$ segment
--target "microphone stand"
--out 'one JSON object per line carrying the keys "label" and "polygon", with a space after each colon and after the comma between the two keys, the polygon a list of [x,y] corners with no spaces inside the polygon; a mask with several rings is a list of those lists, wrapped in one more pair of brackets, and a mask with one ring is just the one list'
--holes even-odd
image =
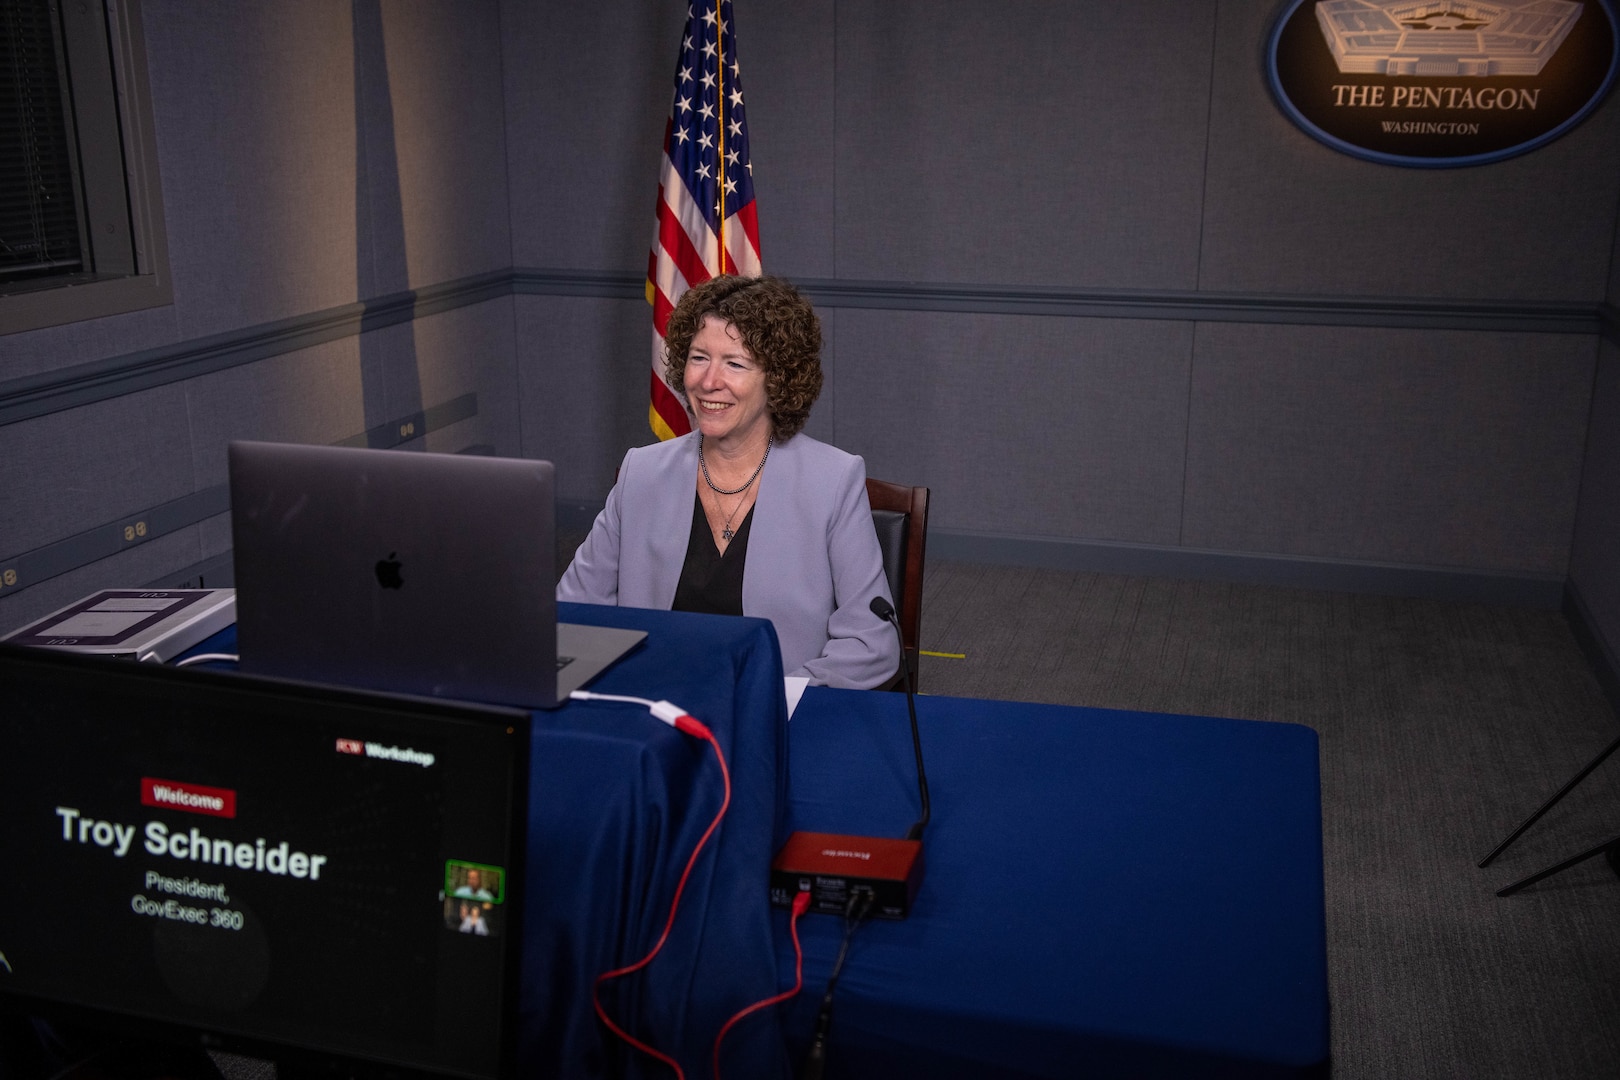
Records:
{"label": "microphone stand", "polygon": [[906,657],[904,634],[892,605],[881,596],[873,597],[869,606],[873,613],[893,626],[899,639],[901,659],[905,675],[904,680],[918,779],[921,808],[921,817],[911,827],[905,837],[909,840],[920,840],[930,817],[930,804],[915,704],[917,676],[916,670]]}
{"label": "microphone stand", "polygon": [[[832,1016],[833,994],[855,930],[865,918],[871,906],[871,894],[851,894],[845,914],[846,924],[842,945],[819,1009],[811,1045],[799,1075],[799,1080],[820,1080],[824,1073]],[[931,811],[915,704],[916,688],[916,670],[906,661],[904,634],[892,605],[879,595],[868,605],[875,615],[892,625],[899,641],[912,738],[918,776],[921,816],[908,830],[905,839],[919,843],[931,816]]]}

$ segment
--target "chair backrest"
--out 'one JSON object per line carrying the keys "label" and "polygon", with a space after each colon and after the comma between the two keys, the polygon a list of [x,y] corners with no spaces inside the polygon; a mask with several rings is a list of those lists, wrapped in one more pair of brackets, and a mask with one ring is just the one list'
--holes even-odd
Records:
{"label": "chair backrest", "polygon": [[903,485],[867,478],[866,485],[887,579],[893,596],[902,632],[903,653],[901,670],[886,688],[903,689],[901,680],[909,674],[914,679],[918,671],[921,609],[927,533],[929,488]]}

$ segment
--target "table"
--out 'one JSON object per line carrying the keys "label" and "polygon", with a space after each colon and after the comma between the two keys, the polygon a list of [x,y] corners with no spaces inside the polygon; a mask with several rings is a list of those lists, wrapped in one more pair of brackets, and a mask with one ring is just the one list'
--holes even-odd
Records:
{"label": "table", "polygon": [[[1328,1025],[1318,754],[1315,732],[1293,725],[924,696],[918,703],[934,803],[923,886],[910,920],[862,927],[838,989],[828,1075],[835,1077],[1300,1077],[1326,1074]],[[714,853],[700,861],[669,943],[656,963],[609,993],[613,1015],[705,1077],[712,1036],[735,1009],[791,985],[793,962],[785,913],[766,909],[768,861],[790,828],[899,837],[918,813],[904,695],[808,688],[787,731],[776,636],[764,620],[559,604],[559,619],[648,630],[648,642],[598,679],[591,690],[671,699],[711,726],[727,751],[735,784],[732,810]],[[525,1076],[669,1075],[660,1065],[602,1036],[590,1012],[589,984],[597,973],[639,958],[662,931],[670,890],[720,799],[711,752],[628,705],[577,704],[535,715],[519,1061]],[[805,917],[806,991],[786,1007],[757,1013],[727,1036],[725,1076],[785,1078],[802,1055],[843,927],[838,919]],[[221,637],[199,649],[232,651]]]}
{"label": "table", "polygon": [[[917,707],[933,801],[922,889],[908,921],[868,923],[857,932],[837,991],[827,1073],[830,1077],[1297,1077],[1327,1074],[1328,1022],[1318,749],[1314,731],[1293,725],[923,696]],[[792,829],[900,837],[918,813],[913,757],[903,695],[809,688],[790,722]],[[843,928],[837,918],[807,915],[800,923],[806,949],[806,989],[786,1012],[794,1061],[801,1060]],[[779,982],[790,987],[793,967],[784,914],[777,913]]]}

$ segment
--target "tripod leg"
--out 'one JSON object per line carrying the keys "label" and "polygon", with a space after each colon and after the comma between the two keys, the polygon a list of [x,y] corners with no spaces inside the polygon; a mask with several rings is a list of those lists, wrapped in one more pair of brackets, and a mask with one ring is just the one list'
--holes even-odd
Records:
{"label": "tripod leg", "polygon": [[1477,864],[1482,868],[1487,866],[1542,816],[1555,805],[1587,776],[1620,747],[1620,739],[1616,739],[1546,802],[1508,835],[1502,842]]}
{"label": "tripod leg", "polygon": [[1599,845],[1498,890],[1497,895],[1503,898],[1529,885],[1545,879],[1586,860],[1607,852],[1612,852],[1620,847],[1620,837],[1615,837]]}

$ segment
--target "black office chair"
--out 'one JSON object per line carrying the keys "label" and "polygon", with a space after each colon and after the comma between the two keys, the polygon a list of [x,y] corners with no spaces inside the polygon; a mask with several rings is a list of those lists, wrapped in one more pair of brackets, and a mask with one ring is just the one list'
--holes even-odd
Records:
{"label": "black office chair", "polygon": [[919,669],[920,618],[927,532],[929,492],[927,487],[906,486],[868,478],[866,484],[886,574],[902,632],[903,653],[900,670],[881,689],[903,690],[906,677],[915,680]]}

